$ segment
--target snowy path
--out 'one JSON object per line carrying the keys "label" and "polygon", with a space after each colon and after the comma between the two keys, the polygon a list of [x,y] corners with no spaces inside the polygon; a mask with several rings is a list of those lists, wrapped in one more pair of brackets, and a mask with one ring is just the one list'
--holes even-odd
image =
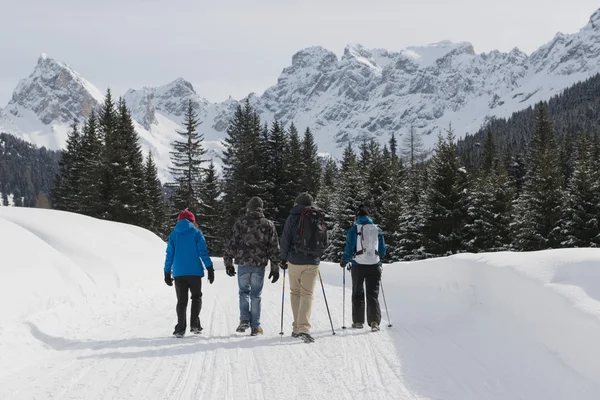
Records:
{"label": "snowy path", "polygon": [[[204,305],[201,317],[205,330],[202,335],[177,339],[168,337],[174,324],[174,292],[165,286],[138,289],[94,310],[82,309],[73,313],[73,318],[83,318],[61,334],[50,334],[42,328],[44,317],[39,315],[40,323],[26,322],[31,334],[51,350],[33,365],[0,375],[0,399],[54,398],[59,399],[326,399],[444,399],[469,400],[492,399],[594,399],[600,392],[596,376],[591,378],[571,368],[562,356],[540,340],[539,334],[516,322],[509,330],[502,326],[505,315],[499,308],[492,316],[475,304],[471,314],[463,315],[464,320],[449,321],[455,310],[453,305],[462,295],[458,287],[455,292],[440,291],[443,297],[435,298],[431,292],[418,294],[419,280],[413,277],[413,288],[404,287],[401,294],[389,283],[388,294],[397,305],[399,297],[407,303],[395,310],[395,325],[378,333],[340,329],[342,289],[337,286],[326,286],[337,334],[332,336],[320,286],[315,294],[314,317],[316,343],[308,345],[289,337],[290,310],[288,300],[285,307],[286,337],[279,337],[281,285],[266,284],[263,300],[263,325],[266,335],[255,338],[234,333],[237,322],[236,281],[218,270],[215,285],[204,288]],[[560,306],[551,291],[547,293],[548,306]],[[328,265],[325,276],[333,280],[334,266]],[[532,324],[549,322],[535,319]],[[600,324],[592,328],[600,332]]]}
{"label": "snowy path", "polygon": [[[89,320],[94,326],[81,326],[81,330],[59,337],[48,334],[34,324],[29,324],[32,335],[53,350],[49,355],[32,366],[0,376],[0,398],[131,399],[135,398],[198,399],[270,399],[289,398],[308,399],[350,399],[359,397],[366,399],[420,399],[402,384],[402,368],[395,351],[392,331],[378,332],[348,330],[332,336],[321,292],[317,292],[314,310],[315,343],[310,345],[289,337],[290,311],[286,300],[286,337],[279,337],[281,284],[266,285],[263,301],[263,325],[266,335],[256,338],[234,333],[237,325],[237,304],[236,281],[218,270],[216,284],[204,289],[204,302],[201,317],[205,329],[202,335],[177,339],[168,337],[174,324],[174,293],[165,286],[159,291],[138,299],[136,304],[123,304],[121,309],[100,310]],[[329,287],[330,296],[336,301],[341,295],[341,289]],[[334,313],[342,307],[332,307]]]}
{"label": "snowy path", "polygon": [[[233,333],[238,322],[237,280],[226,276],[221,260],[216,259],[216,284],[203,287],[202,335],[176,339],[170,336],[175,324],[175,290],[163,285],[161,268],[166,244],[143,229],[52,211],[2,207],[0,214],[0,322],[0,399],[300,399],[343,399],[530,400],[598,400],[600,391],[600,249],[559,250],[535,253],[504,253],[462,256],[385,266],[383,279],[394,328],[384,327],[380,333],[342,329],[342,271],[337,265],[324,263],[321,269],[337,335],[332,335],[319,282],[316,287],[313,314],[314,345],[290,338],[291,322],[289,296],[286,289],[285,336],[280,338],[281,284],[264,283],[262,320],[265,336],[255,337]],[[350,292],[348,287],[346,325],[350,324]]]}

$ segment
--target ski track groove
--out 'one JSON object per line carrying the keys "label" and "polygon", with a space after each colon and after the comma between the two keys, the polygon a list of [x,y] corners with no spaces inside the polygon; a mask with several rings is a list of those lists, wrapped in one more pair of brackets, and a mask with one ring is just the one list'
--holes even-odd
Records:
{"label": "ski track groove", "polygon": [[[237,291],[217,296],[223,290],[206,289],[201,316],[204,330],[200,335],[186,334],[185,338],[168,340],[174,319],[175,298],[169,291],[148,300],[153,294],[150,290],[131,297],[138,301],[121,311],[94,309],[93,325],[80,327],[62,338],[67,344],[46,354],[39,360],[36,375],[23,386],[9,393],[8,398],[61,398],[120,399],[154,398],[185,399],[246,399],[259,400],[283,398],[294,399],[353,399],[359,396],[366,399],[418,399],[404,384],[402,374],[396,371],[401,365],[381,356],[390,350],[391,339],[386,332],[375,333],[343,331],[338,327],[335,336],[331,334],[330,323],[321,291],[316,289],[312,317],[315,343],[307,344],[290,337],[292,316],[288,290],[284,310],[284,336],[280,338],[281,291],[271,289],[266,279],[261,320],[266,334],[251,338],[248,331],[244,334],[235,334],[239,316]],[[334,324],[339,325],[335,315],[341,311],[341,288],[326,287]],[[17,378],[25,383],[33,371]],[[375,368],[367,359],[378,358]]]}

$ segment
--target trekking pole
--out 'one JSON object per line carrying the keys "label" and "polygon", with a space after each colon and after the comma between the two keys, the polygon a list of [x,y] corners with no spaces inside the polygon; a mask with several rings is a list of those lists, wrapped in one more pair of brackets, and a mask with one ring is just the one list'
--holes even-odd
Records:
{"label": "trekking pole", "polygon": [[347,329],[345,325],[345,296],[346,290],[345,292],[346,276],[346,267],[344,267],[343,270],[343,324],[342,328],[343,330]]}
{"label": "trekking pole", "polygon": [[385,296],[385,294],[383,284],[381,279],[380,282],[385,307],[388,320],[388,327],[392,327],[392,326],[389,315],[388,308]]}
{"label": "trekking pole", "polygon": [[325,292],[322,278],[319,269],[318,273],[321,284],[324,297],[327,310],[331,325],[332,330],[332,334],[335,335],[336,333],[334,329],[330,311],[329,309],[327,300]]}
{"label": "trekking pole", "polygon": [[286,269],[284,269],[283,272],[283,280],[282,299],[281,319],[281,330],[280,335],[282,336],[284,335],[283,328],[283,321],[284,305],[285,289]]}

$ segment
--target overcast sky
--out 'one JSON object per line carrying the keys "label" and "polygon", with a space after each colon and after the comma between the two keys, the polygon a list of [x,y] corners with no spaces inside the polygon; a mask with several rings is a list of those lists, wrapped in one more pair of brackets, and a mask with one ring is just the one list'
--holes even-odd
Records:
{"label": "overcast sky", "polygon": [[180,76],[192,82],[199,94],[212,101],[222,101],[228,97],[241,98],[253,91],[261,93],[276,81],[282,69],[289,65],[294,52],[309,46],[321,45],[341,56],[345,46],[351,43],[397,51],[405,47],[446,40],[471,42],[478,53],[498,49],[506,52],[516,46],[528,53],[550,40],[557,32],[572,33],[583,27],[593,12],[600,7],[598,0],[548,1],[544,0],[303,0],[294,2],[282,0],[214,0],[209,2],[194,0],[0,0],[0,106],[6,105],[18,80],[29,75],[42,51],[68,64],[103,91],[109,86],[119,95],[129,88],[165,84]]}

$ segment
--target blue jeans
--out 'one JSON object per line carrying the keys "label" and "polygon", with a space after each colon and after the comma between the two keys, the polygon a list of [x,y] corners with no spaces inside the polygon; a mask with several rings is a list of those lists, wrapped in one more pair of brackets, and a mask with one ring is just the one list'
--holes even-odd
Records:
{"label": "blue jeans", "polygon": [[260,327],[261,302],[261,297],[265,275],[265,267],[243,266],[238,266],[238,273],[239,297],[240,321],[250,321],[251,328],[256,328]]}

